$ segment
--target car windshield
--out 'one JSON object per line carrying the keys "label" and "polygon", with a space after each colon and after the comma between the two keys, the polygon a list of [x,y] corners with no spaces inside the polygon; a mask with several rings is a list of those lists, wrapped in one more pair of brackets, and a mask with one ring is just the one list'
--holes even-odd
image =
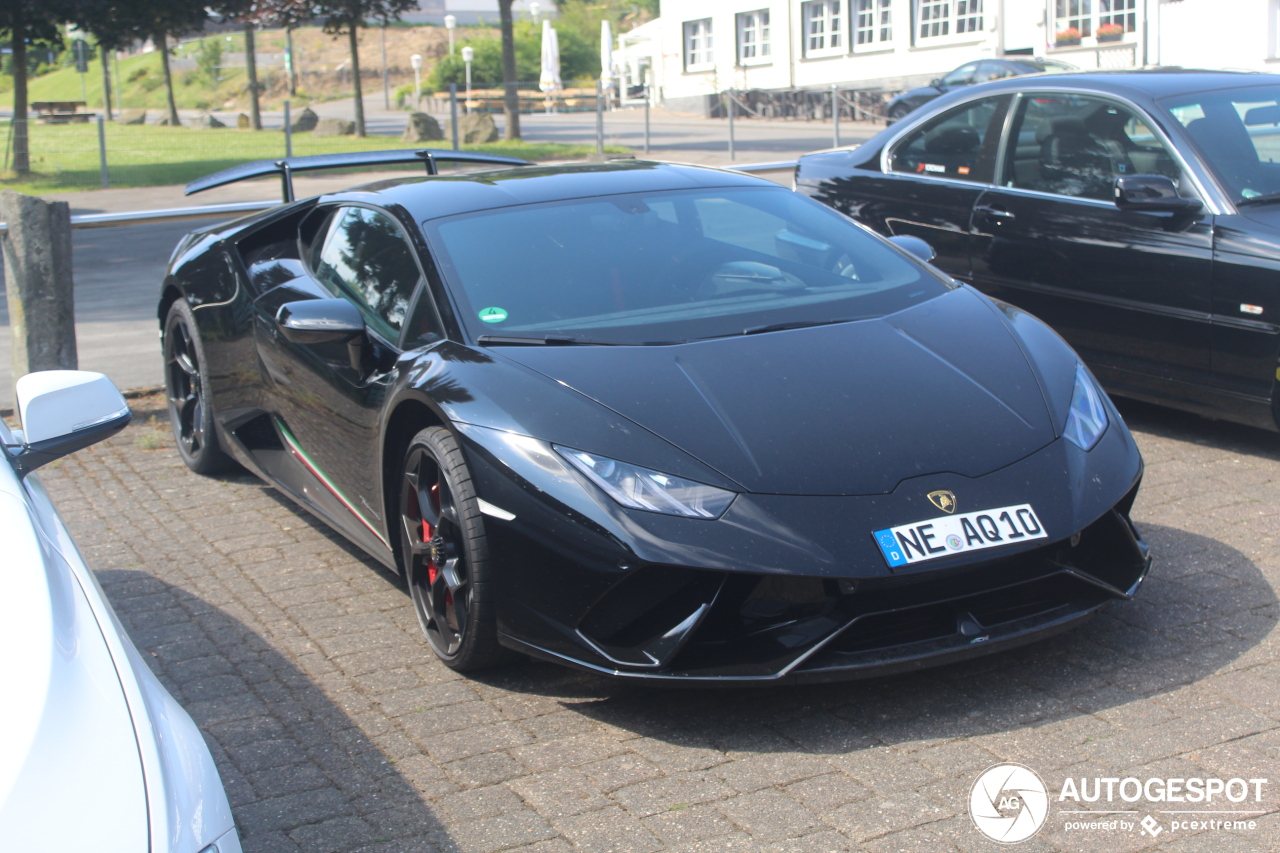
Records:
{"label": "car windshield", "polygon": [[428,221],[423,225],[471,335],[493,341],[507,338],[563,340],[600,343],[669,343],[887,315],[941,294],[951,285],[832,210],[783,188],[760,187],[627,194],[491,210]]}
{"label": "car windshield", "polygon": [[1161,103],[1182,126],[1207,165],[1234,199],[1241,202],[1273,196],[1280,201],[1280,86],[1271,85],[1200,92],[1163,99]]}

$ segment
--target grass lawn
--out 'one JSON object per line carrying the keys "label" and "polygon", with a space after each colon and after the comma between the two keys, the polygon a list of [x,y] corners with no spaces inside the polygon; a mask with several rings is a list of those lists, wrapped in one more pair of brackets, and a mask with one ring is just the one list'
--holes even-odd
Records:
{"label": "grass lawn", "polygon": [[[105,127],[109,178],[111,187],[133,187],[183,184],[202,176],[247,162],[285,156],[283,132],[228,129],[199,130],[182,127],[126,126],[109,123]],[[0,187],[28,193],[93,189],[101,187],[97,125],[44,125],[32,123],[29,144],[32,173],[19,181],[11,170],[12,164],[0,155]],[[449,148],[448,141],[410,147],[395,137],[314,137],[310,132],[293,135],[294,156],[368,150],[384,150],[417,147]],[[594,146],[502,141],[494,143],[464,146],[465,150],[501,154],[530,160],[581,159],[594,152]],[[0,122],[0,143],[9,139],[9,122]],[[609,146],[609,153],[631,153],[627,147]]]}

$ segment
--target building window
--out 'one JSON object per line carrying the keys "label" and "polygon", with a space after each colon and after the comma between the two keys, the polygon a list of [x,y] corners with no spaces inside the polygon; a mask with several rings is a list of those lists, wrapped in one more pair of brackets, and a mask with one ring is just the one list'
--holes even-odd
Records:
{"label": "building window", "polygon": [[684,23],[685,59],[685,70],[690,71],[706,70],[714,67],[712,51],[712,21],[708,18]]}
{"label": "building window", "polygon": [[1123,27],[1125,33],[1136,32],[1136,14],[1137,0],[1099,0],[1100,9],[1099,26],[1111,25]]}
{"label": "building window", "polygon": [[752,64],[768,60],[771,56],[770,35],[770,10],[759,10],[737,15],[738,49],[739,64]]}
{"label": "building window", "polygon": [[843,0],[817,0],[817,2],[808,2],[803,5],[803,14],[805,41],[805,55],[812,57],[840,55],[844,49],[842,8]]}
{"label": "building window", "polygon": [[1055,33],[1059,34],[1059,40],[1064,40],[1063,34],[1073,30],[1081,37],[1090,37],[1093,32],[1093,15],[1092,0],[1056,0]]}
{"label": "building window", "polygon": [[982,0],[920,0],[918,7],[918,23],[917,32],[920,40],[940,39],[952,36],[966,36],[980,32],[983,28],[983,15]]}
{"label": "building window", "polygon": [[891,0],[855,0],[855,47],[861,47],[890,42],[892,37]]}

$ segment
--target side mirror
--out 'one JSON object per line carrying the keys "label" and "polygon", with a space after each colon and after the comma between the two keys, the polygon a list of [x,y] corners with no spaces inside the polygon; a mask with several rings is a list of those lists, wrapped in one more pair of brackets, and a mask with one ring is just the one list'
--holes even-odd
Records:
{"label": "side mirror", "polygon": [[85,371],[53,370],[31,373],[19,378],[15,386],[19,415],[23,426],[22,441],[16,456],[16,466],[22,476],[58,458],[108,438],[123,429],[131,421],[131,411],[116,386],[103,374]]}
{"label": "side mirror", "polygon": [[925,263],[931,262],[936,256],[936,252],[928,242],[918,237],[907,235],[890,236],[888,240]]}
{"label": "side mirror", "polygon": [[1162,212],[1178,214],[1192,214],[1200,211],[1204,205],[1200,200],[1180,197],[1176,186],[1170,178],[1162,175],[1140,175],[1118,176],[1113,183],[1115,205],[1122,210],[1150,212]]}
{"label": "side mirror", "polygon": [[281,305],[277,313],[276,322],[286,340],[298,344],[309,345],[346,342],[351,368],[359,372],[362,368],[366,339],[364,319],[358,308],[345,299],[339,298],[294,301]]}

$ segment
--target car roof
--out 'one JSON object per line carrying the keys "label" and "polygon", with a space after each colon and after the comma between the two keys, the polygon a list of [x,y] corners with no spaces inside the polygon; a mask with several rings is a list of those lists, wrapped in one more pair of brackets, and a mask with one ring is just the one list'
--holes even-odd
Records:
{"label": "car roof", "polygon": [[751,186],[777,188],[777,183],[725,169],[639,160],[612,163],[522,167],[454,175],[409,178],[376,182],[324,197],[323,201],[370,201],[369,195],[375,195],[377,204],[402,206],[418,221],[470,212],[543,202],[637,192],[648,192],[717,187]]}
{"label": "car roof", "polygon": [[1173,95],[1217,89],[1280,84],[1280,75],[1261,74],[1257,73],[1161,67],[1157,68],[1099,71],[1093,70],[1046,73],[1032,77],[1010,78],[979,85],[986,91],[1050,86],[1126,94],[1139,93],[1151,99],[1157,99]]}

